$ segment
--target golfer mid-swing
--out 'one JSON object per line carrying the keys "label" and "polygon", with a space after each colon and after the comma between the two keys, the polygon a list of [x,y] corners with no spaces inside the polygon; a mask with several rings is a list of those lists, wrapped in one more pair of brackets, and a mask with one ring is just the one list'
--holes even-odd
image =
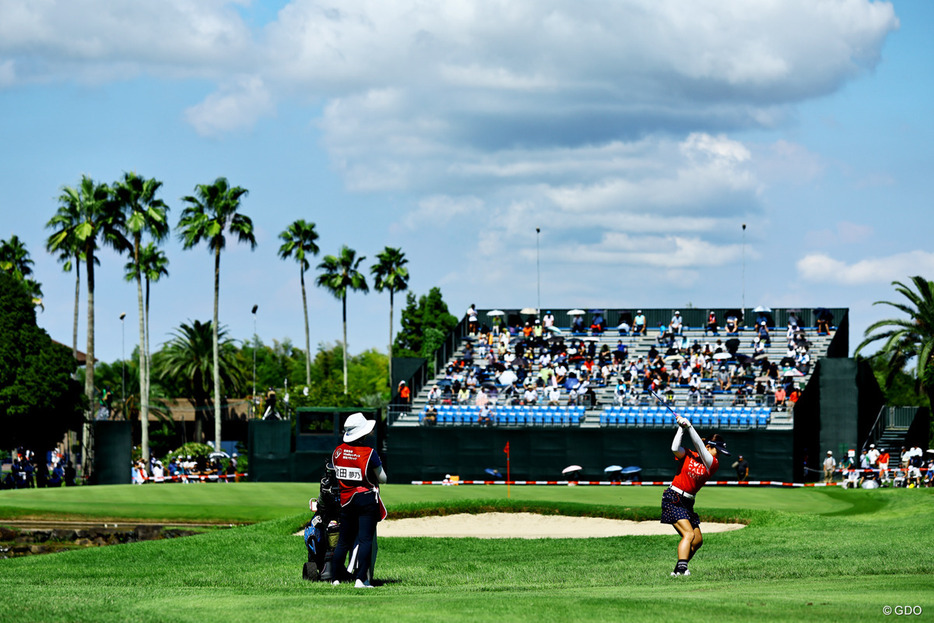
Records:
{"label": "golfer mid-swing", "polygon": [[[694,510],[695,495],[719,467],[718,454],[728,455],[725,444],[720,435],[716,434],[705,442],[698,434],[687,419],[677,415],[678,428],[673,440],[671,449],[677,461],[681,463],[679,471],[663,494],[661,522],[673,525],[675,529],[681,537],[678,547],[678,562],[671,576],[689,576],[688,562],[702,545],[703,539],[698,515]],[[696,450],[686,450],[681,445],[682,436],[686,430]]]}

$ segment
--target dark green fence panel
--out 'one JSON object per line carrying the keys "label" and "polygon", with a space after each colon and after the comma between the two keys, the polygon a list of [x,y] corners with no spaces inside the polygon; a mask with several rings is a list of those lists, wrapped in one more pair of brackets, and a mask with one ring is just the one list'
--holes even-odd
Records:
{"label": "dark green fence panel", "polygon": [[132,429],[130,421],[98,421],[93,423],[94,445],[94,483],[99,484],[130,484],[131,480],[132,442]]}

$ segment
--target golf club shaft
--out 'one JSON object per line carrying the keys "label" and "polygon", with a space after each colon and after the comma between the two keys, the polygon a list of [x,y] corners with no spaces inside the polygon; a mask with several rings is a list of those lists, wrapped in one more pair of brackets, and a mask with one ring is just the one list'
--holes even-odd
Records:
{"label": "golf club shaft", "polygon": [[666,407],[676,418],[680,417],[678,413],[673,410],[664,399],[655,392],[651,391],[652,396],[658,401]]}

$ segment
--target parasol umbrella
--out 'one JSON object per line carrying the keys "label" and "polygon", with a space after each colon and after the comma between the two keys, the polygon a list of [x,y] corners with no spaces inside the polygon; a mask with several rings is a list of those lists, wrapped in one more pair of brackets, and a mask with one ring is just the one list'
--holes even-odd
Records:
{"label": "parasol umbrella", "polygon": [[549,332],[553,333],[557,336],[561,336],[564,335],[562,330],[559,328],[553,325],[545,327]]}
{"label": "parasol umbrella", "polygon": [[208,458],[214,459],[219,458],[226,458],[224,459],[230,458],[229,454],[225,451],[215,451],[209,454]]}
{"label": "parasol umbrella", "polygon": [[672,354],[672,355],[665,356],[664,361],[671,363],[672,362],[685,360],[683,356],[679,354]]}
{"label": "parasol umbrella", "polygon": [[526,307],[521,309],[519,313],[521,314],[528,315],[537,315],[538,311],[537,309],[528,307]]}
{"label": "parasol umbrella", "polygon": [[618,472],[622,472],[623,468],[622,466],[618,465],[612,465],[605,468],[604,471],[606,473]]}
{"label": "parasol umbrella", "polygon": [[573,309],[567,312],[567,314],[571,316],[575,316],[584,315],[587,313],[584,310],[580,309]]}
{"label": "parasol umbrella", "polygon": [[641,472],[641,467],[635,466],[629,466],[621,470],[623,474],[635,474]]}
{"label": "parasol umbrella", "polygon": [[498,479],[502,479],[503,477],[500,472],[496,469],[490,468],[486,468],[485,473]]}
{"label": "parasol umbrella", "polygon": [[771,313],[771,308],[764,306],[759,305],[752,310],[757,313]]}
{"label": "parasol umbrella", "polygon": [[783,377],[795,377],[804,376],[804,374],[796,368],[790,368],[784,372]]}
{"label": "parasol umbrella", "polygon": [[721,352],[713,354],[713,359],[720,360],[725,360],[730,359],[732,355],[729,353]]}
{"label": "parasol umbrella", "polygon": [[578,478],[583,468],[579,465],[574,464],[567,467],[562,470],[562,474],[570,476],[573,475]]}
{"label": "parasol umbrella", "polygon": [[495,309],[494,310],[488,311],[486,315],[491,317],[504,316],[505,312],[501,310]]}

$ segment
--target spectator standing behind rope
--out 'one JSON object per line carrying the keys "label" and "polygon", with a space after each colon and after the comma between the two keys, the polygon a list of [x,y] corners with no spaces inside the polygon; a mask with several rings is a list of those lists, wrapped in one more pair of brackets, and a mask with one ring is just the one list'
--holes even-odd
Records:
{"label": "spectator standing behind rope", "polygon": [[[729,455],[721,435],[715,434],[706,442],[697,434],[689,420],[677,415],[678,429],[672,442],[671,449],[677,461],[681,463],[678,474],[673,478],[671,486],[663,493],[661,522],[671,524],[681,537],[678,547],[678,560],[672,576],[689,576],[688,563],[703,543],[699,517],[694,510],[695,496],[706,482],[719,469],[718,454]],[[685,450],[681,445],[682,436],[686,430],[696,450]]]}
{"label": "spectator standing behind rope", "polygon": [[833,457],[832,451],[827,451],[827,455],[823,463],[823,471],[824,483],[830,483],[834,481],[834,473],[836,469],[836,461]]}
{"label": "spectator standing behind rope", "polygon": [[355,586],[359,588],[371,588],[370,580],[372,555],[376,537],[376,524],[388,515],[379,495],[379,484],[387,482],[387,477],[377,453],[369,444],[369,438],[375,426],[375,421],[366,419],[360,412],[349,415],[345,423],[343,441],[333,452],[332,460],[338,480],[341,509],[339,539],[332,558],[337,578],[334,585],[349,577],[345,564],[346,554],[357,544]]}

